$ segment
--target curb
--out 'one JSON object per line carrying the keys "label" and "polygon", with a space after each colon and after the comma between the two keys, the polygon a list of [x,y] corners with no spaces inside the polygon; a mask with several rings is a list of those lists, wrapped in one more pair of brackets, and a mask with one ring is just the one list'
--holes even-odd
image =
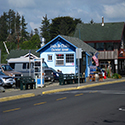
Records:
{"label": "curb", "polygon": [[88,88],[98,86],[104,85],[113,84],[119,82],[125,82],[125,78],[124,80],[119,80],[115,81],[103,82],[102,84],[102,82],[89,85],[87,85],[76,87],[68,88],[58,89],[46,91],[42,92],[42,94],[45,94],[43,95],[48,94],[60,92],[67,91],[75,90]]}
{"label": "curb", "polygon": [[[119,82],[125,82],[125,79],[121,80],[119,80],[106,82],[102,82],[93,84],[86,85],[77,87],[65,88],[51,90],[47,91],[43,91],[42,93],[43,95],[48,94],[50,94],[60,92],[69,91],[83,89],[92,87],[104,85],[113,84]],[[13,100],[24,98],[32,97],[36,96],[38,96],[33,93],[27,93],[29,94],[24,94],[20,95],[12,96],[0,98],[0,102],[4,102],[8,101]]]}
{"label": "curb", "polygon": [[36,95],[33,93],[27,93],[29,94],[24,94],[20,95],[12,96],[0,98],[0,102],[3,102],[13,100],[24,98],[30,97],[34,97]]}

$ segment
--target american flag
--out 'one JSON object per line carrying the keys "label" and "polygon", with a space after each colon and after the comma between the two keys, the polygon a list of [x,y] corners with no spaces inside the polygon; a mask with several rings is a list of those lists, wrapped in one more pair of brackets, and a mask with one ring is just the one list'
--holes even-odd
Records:
{"label": "american flag", "polygon": [[98,55],[100,53],[96,52],[92,58],[94,60],[96,64],[96,66],[99,66]]}

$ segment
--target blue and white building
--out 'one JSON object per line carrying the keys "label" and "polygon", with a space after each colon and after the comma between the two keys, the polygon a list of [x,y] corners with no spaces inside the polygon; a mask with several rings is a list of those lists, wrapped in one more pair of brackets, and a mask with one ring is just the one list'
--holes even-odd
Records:
{"label": "blue and white building", "polygon": [[66,36],[62,35],[59,35],[53,39],[45,45],[36,51],[40,53],[40,58],[44,58],[45,62],[49,65],[47,66],[54,68],[56,70],[60,70],[64,73],[78,73],[78,65],[76,57],[76,50],[77,48],[81,48],[83,50],[82,54],[82,58],[80,60],[80,73],[85,73],[86,77],[88,77],[90,73],[90,66],[92,63],[92,57],[96,50],[81,40],[77,38],[73,37]]}

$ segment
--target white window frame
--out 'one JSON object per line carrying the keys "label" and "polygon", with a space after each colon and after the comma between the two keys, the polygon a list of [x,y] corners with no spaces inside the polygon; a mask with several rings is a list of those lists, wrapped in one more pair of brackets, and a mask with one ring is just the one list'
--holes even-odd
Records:
{"label": "white window frame", "polygon": [[[61,66],[65,65],[64,64],[64,54],[56,54],[56,65]],[[57,62],[61,62],[62,60],[62,64]],[[62,57],[60,56],[58,55],[62,55]],[[60,58],[59,59],[59,57],[60,57]]]}
{"label": "white window frame", "polygon": [[69,65],[74,65],[74,54],[72,53],[68,54],[66,54],[66,62],[65,60],[66,63],[64,64]]}

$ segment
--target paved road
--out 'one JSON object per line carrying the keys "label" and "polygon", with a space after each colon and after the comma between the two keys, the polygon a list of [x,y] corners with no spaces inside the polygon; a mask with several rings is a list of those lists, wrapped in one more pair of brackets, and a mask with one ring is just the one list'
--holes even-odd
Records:
{"label": "paved road", "polygon": [[72,91],[62,92],[58,93],[39,96],[34,96],[36,97],[22,99],[0,103],[0,115],[0,123],[1,125],[5,125],[9,124],[10,125],[28,125],[26,124],[35,125],[33,124],[40,125],[72,125],[97,125],[95,124],[102,125],[111,125],[109,124],[116,125],[125,125],[125,83],[117,83],[119,84],[115,84],[100,86],[92,88],[78,90]]}

